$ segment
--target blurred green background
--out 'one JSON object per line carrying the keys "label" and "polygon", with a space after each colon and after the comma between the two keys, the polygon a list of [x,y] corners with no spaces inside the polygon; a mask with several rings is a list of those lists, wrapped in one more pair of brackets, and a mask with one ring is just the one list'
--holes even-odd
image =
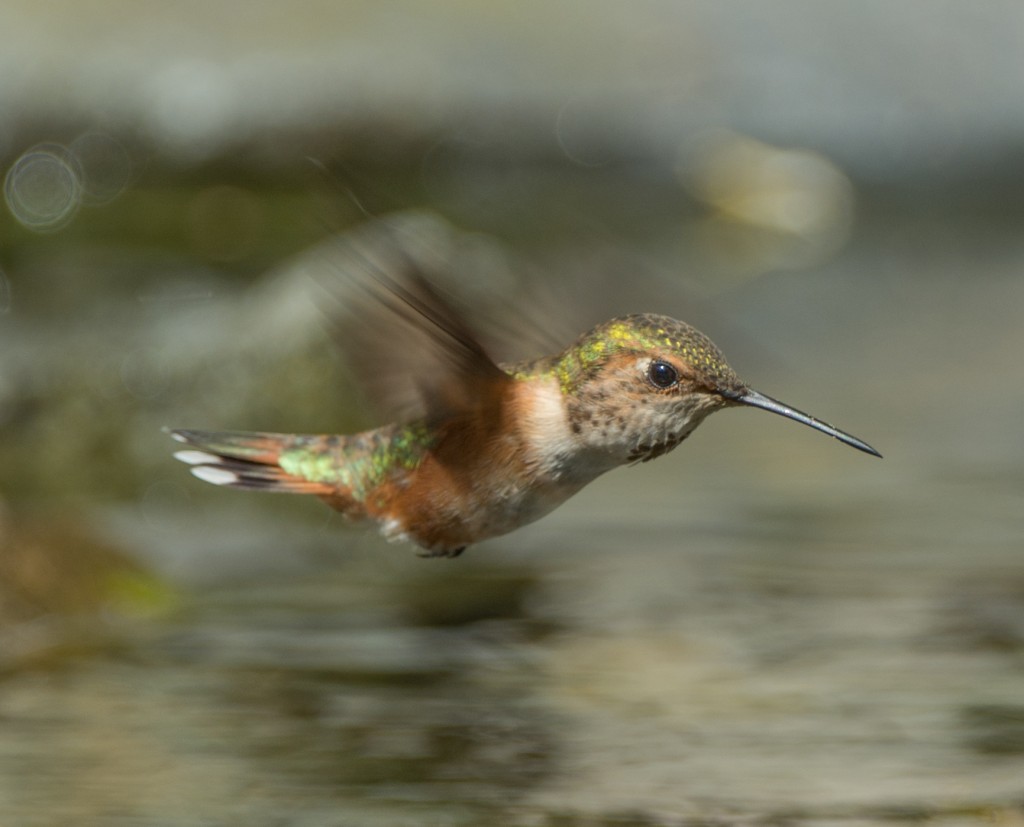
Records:
{"label": "blurred green background", "polygon": [[[155,5],[114,0],[6,0],[0,8],[0,176],[0,823],[15,825],[290,825],[1018,824],[1024,822],[1024,232],[1024,6],[1010,0],[590,2],[234,2]],[[527,323],[561,341],[606,316],[645,310],[679,316],[707,331],[751,385],[864,437],[887,457],[880,463],[776,417],[745,411],[716,416],[669,458],[607,475],[547,519],[450,561],[426,560],[343,522],[318,503],[217,490],[187,476],[162,426],[340,432],[374,425],[321,326],[307,288],[312,248],[377,216],[412,210],[460,254],[448,285],[484,326]]]}

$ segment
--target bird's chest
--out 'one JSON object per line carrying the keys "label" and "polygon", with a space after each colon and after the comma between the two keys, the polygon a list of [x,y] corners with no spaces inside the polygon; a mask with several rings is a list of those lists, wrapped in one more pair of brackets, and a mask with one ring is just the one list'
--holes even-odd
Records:
{"label": "bird's chest", "polygon": [[482,533],[491,536],[503,534],[537,520],[551,512],[579,491],[589,480],[576,479],[568,475],[539,473],[516,478],[494,479],[488,484],[475,486],[470,495],[474,502],[472,509],[476,513],[468,521],[476,524]]}
{"label": "bird's chest", "polygon": [[596,475],[589,470],[580,473],[573,460],[576,448],[556,386],[538,382],[525,386],[510,411],[512,415],[500,429],[477,423],[448,429],[431,454],[408,478],[408,494],[415,507],[402,508],[401,522],[406,532],[423,545],[466,544],[511,531],[544,516],[574,494]]}

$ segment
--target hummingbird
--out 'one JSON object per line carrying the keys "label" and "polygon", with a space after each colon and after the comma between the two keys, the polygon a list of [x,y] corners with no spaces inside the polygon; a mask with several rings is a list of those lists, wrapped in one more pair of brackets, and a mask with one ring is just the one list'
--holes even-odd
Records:
{"label": "hummingbird", "polygon": [[375,350],[361,350],[356,361],[371,383],[387,392],[407,383],[413,386],[420,405],[416,415],[356,434],[303,434],[175,429],[169,435],[187,447],[174,453],[200,480],[223,487],[316,496],[351,520],[375,523],[388,540],[414,542],[426,557],[457,557],[471,544],[507,533],[543,517],[602,474],[620,466],[648,462],[677,448],[711,412],[746,406],[771,412],[807,425],[869,455],[882,456],[866,442],[749,387],[729,365],[717,345],[691,325],[660,314],[635,314],[616,317],[587,331],[558,354],[511,364],[495,362],[468,323],[411,258],[397,268],[368,267],[375,272],[363,291],[372,299],[355,320],[391,347],[390,356],[374,359]]}

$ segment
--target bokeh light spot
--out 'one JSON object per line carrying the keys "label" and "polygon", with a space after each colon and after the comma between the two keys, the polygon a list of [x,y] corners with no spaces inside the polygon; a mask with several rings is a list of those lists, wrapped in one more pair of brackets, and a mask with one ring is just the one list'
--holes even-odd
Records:
{"label": "bokeh light spot", "polygon": [[82,199],[84,203],[94,206],[104,205],[110,203],[127,189],[132,177],[132,163],[128,152],[122,144],[114,138],[102,132],[90,131],[81,135],[69,145],[69,150],[76,160],[81,173],[82,185]]}
{"label": "bokeh light spot", "polygon": [[166,365],[154,351],[141,349],[126,353],[120,362],[120,376],[123,386],[131,396],[143,401],[153,401],[166,392],[170,385],[170,376]]}
{"label": "bokeh light spot", "polygon": [[18,222],[29,229],[38,232],[51,232],[65,226],[73,217],[81,203],[83,190],[80,171],[74,157],[63,147],[55,145],[39,145],[22,154],[8,170],[4,183],[4,197],[9,209]]}
{"label": "bokeh light spot", "polygon": [[704,247],[736,274],[752,276],[775,268],[808,267],[828,259],[848,238],[853,218],[854,196],[852,183],[833,161],[812,150],[779,148],[744,135],[718,130],[705,134],[695,152],[691,148],[679,167],[680,178],[693,195],[710,209],[701,231]]}

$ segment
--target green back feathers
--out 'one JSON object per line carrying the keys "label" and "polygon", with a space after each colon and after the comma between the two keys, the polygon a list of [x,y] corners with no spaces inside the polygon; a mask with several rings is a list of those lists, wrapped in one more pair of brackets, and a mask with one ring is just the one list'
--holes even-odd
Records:
{"label": "green back feathers", "polygon": [[278,461],[281,467],[291,475],[308,480],[326,483],[334,487],[343,489],[355,500],[361,502],[369,490],[379,484],[393,471],[402,469],[411,470],[417,466],[432,443],[433,435],[425,423],[418,422],[407,425],[394,425],[349,436],[313,437],[296,437],[288,450],[282,452]]}

